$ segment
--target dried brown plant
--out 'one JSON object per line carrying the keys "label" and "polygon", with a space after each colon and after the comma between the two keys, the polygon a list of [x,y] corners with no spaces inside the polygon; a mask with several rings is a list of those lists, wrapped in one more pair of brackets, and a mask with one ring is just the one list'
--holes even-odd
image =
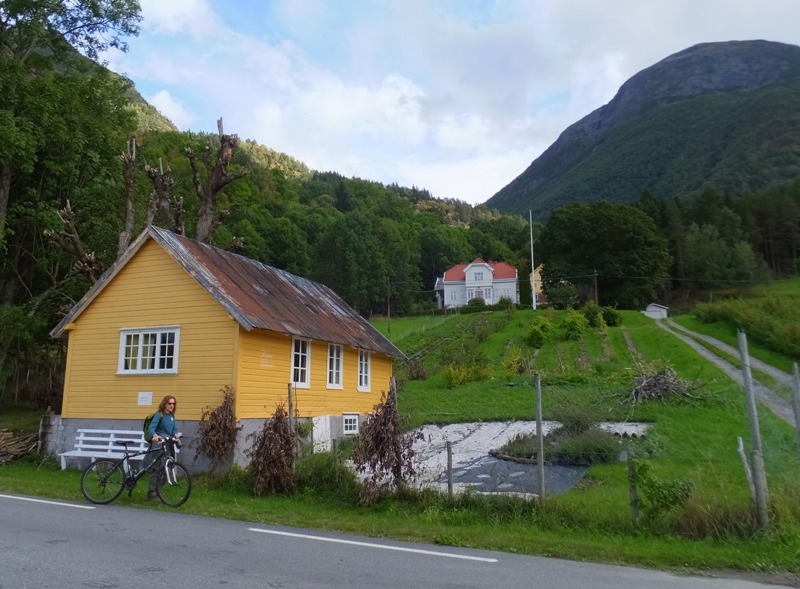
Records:
{"label": "dried brown plant", "polygon": [[210,458],[212,469],[219,467],[231,456],[235,447],[238,435],[243,426],[237,423],[235,412],[235,392],[233,388],[227,385],[220,390],[223,394],[223,401],[220,406],[212,410],[208,407],[203,411],[199,425],[199,442],[195,456],[195,460],[202,453]]}
{"label": "dried brown plant", "polygon": [[266,420],[261,431],[249,435],[248,439],[255,438],[252,446],[246,453],[251,460],[250,467],[254,485],[254,496],[259,497],[269,494],[277,494],[291,491],[295,487],[294,464],[296,458],[297,438],[291,427],[289,416],[283,403],[276,407],[275,412],[270,419]]}

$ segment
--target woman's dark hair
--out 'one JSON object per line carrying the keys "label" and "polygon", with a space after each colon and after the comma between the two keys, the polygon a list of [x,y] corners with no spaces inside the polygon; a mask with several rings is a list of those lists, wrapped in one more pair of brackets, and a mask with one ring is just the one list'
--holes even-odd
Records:
{"label": "woman's dark hair", "polygon": [[165,413],[166,405],[172,399],[175,403],[173,407],[172,414],[174,415],[176,411],[177,407],[177,402],[174,396],[170,395],[166,395],[162,400],[159,405],[158,411],[163,414]]}

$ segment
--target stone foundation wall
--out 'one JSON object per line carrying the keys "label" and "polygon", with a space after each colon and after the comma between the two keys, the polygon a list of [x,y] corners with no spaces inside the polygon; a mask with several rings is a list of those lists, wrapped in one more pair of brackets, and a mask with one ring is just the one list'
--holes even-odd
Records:
{"label": "stone foundation wall", "polygon": [[[54,414],[51,418],[50,432],[46,447],[47,452],[57,455],[73,449],[78,429],[141,430],[143,420],[70,418],[66,419]],[[191,420],[176,420],[176,424],[182,435],[183,444],[178,459],[192,471],[202,472],[210,469],[210,460],[204,455],[194,458],[199,440],[199,422]],[[332,440],[343,438],[343,417],[339,415],[327,415],[311,419],[299,419],[298,424],[311,420],[314,425],[310,438],[303,441],[312,444],[314,451],[330,451],[332,447]],[[245,452],[252,446],[254,439],[248,437],[260,431],[264,423],[264,419],[244,419],[239,422],[243,427],[238,434],[232,462],[244,467],[250,464]],[[85,468],[91,459],[70,457],[67,463],[69,467]],[[368,417],[360,416],[360,427]]]}

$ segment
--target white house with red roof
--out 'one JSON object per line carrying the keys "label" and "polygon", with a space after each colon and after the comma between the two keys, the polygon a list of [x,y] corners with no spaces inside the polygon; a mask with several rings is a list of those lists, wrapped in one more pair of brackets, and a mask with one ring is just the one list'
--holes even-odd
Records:
{"label": "white house with red roof", "polygon": [[512,266],[504,262],[486,262],[479,258],[468,264],[459,264],[446,271],[442,278],[437,278],[435,289],[439,309],[445,307],[453,308],[463,306],[470,300],[474,298],[481,298],[489,305],[498,303],[502,297],[506,297],[519,304],[519,286],[517,270]]}

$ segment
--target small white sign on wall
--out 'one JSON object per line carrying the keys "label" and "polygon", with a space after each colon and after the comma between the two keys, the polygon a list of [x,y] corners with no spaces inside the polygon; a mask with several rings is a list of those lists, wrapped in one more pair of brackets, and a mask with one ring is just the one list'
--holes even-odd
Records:
{"label": "small white sign on wall", "polygon": [[148,406],[152,405],[152,392],[138,392],[138,406]]}

